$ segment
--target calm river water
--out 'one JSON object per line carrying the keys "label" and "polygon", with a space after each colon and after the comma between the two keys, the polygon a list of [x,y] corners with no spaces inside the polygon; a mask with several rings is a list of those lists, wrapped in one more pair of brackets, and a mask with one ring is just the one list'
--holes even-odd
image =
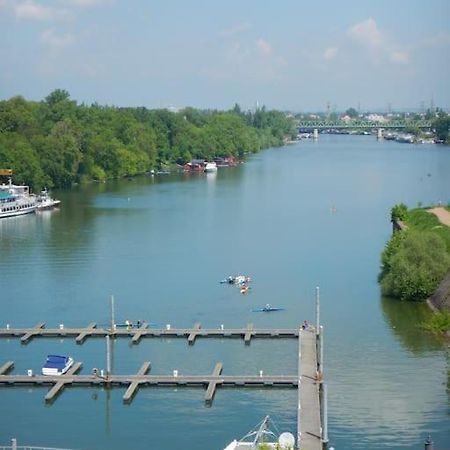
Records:
{"label": "calm river water", "polygon": [[[190,326],[198,320],[205,327],[241,327],[252,321],[257,327],[296,327],[305,319],[314,320],[314,287],[320,286],[325,337],[325,375],[329,388],[329,442],[337,449],[421,449],[429,431],[439,449],[450,443],[448,378],[449,360],[443,345],[421,331],[419,325],[428,313],[426,308],[381,298],[377,280],[381,252],[391,233],[390,207],[402,201],[411,206],[450,201],[450,154],[449,147],[378,142],[371,136],[321,136],[318,142],[306,141],[291,146],[263,151],[238,167],[219,170],[217,174],[175,175],[120,181],[54,193],[62,202],[61,210],[0,221],[1,326],[31,326],[43,320],[50,327],[109,323],[109,296],[115,295],[117,321],[144,319],[158,326]],[[44,403],[45,388],[0,388],[0,446],[15,436],[20,444],[84,449],[109,450],[129,449],[220,450],[270,414],[281,431],[296,431],[296,390],[218,389],[212,408],[205,408],[203,389],[142,388],[129,406],[122,405],[123,389],[67,388],[51,407]],[[135,373],[144,361],[151,361],[153,374],[169,374],[175,369],[184,374],[209,374],[218,360],[224,362],[224,374],[297,373],[297,343],[289,340],[254,340],[249,347],[239,340],[200,339],[191,347],[183,339],[145,339],[137,346],[122,338],[114,342],[113,369],[116,373]],[[36,339],[24,346],[18,339],[0,340],[0,363],[15,360],[14,373],[25,373],[28,368],[39,371],[48,353],[69,354],[83,363],[83,373],[90,373],[92,367],[105,368],[105,344],[103,339],[89,339],[80,347],[71,339]],[[245,273],[253,277],[251,294],[243,297],[235,287],[218,284],[225,275]],[[268,303],[287,308],[282,313],[256,314],[250,310]]]}

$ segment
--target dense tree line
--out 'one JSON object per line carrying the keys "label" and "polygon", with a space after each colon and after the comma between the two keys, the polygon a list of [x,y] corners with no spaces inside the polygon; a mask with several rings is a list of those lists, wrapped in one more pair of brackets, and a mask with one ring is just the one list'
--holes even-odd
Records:
{"label": "dense tree line", "polygon": [[183,164],[194,158],[211,159],[215,157],[235,156],[241,158],[244,154],[258,151],[271,146],[282,145],[284,138],[296,135],[293,123],[283,113],[262,108],[252,112],[243,112],[237,104],[230,112],[204,111],[188,108],[176,113],[164,109],[152,110],[145,108],[123,108],[107,106],[77,104],[65,90],[55,90],[40,102],[28,101],[19,96],[0,102],[0,168],[14,169],[15,181],[30,184],[35,190],[44,187],[66,187],[84,180],[102,180],[115,177],[132,176],[176,164]]}

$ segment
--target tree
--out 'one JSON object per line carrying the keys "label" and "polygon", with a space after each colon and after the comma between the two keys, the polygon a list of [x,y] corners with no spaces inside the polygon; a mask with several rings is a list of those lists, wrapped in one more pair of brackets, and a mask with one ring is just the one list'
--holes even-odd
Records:
{"label": "tree", "polygon": [[444,113],[440,113],[438,118],[434,120],[432,126],[435,131],[437,138],[442,141],[447,141],[447,143],[449,139],[450,123],[450,116]]}
{"label": "tree", "polygon": [[391,220],[392,222],[397,221],[404,221],[407,219],[408,215],[408,209],[406,205],[402,203],[395,205],[391,210]]}
{"label": "tree", "polygon": [[406,300],[419,301],[424,299],[432,293],[446,274],[450,266],[450,256],[447,252],[445,242],[441,237],[431,232],[420,232],[406,231],[403,240],[398,240],[394,245],[396,249],[390,248],[390,254],[385,254],[385,270],[381,277],[381,286],[384,294]]}
{"label": "tree", "polygon": [[352,107],[348,109],[347,109],[345,113],[348,116],[353,119],[358,117],[358,113],[356,109]]}

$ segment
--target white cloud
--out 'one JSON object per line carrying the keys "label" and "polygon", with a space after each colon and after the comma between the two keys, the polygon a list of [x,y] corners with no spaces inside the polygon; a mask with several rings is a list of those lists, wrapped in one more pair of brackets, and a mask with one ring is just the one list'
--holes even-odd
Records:
{"label": "white cloud", "polygon": [[54,55],[59,53],[63,51],[67,47],[75,42],[75,36],[71,34],[67,33],[59,35],[54,32],[55,31],[50,29],[44,31],[41,35],[41,42],[49,48]]}
{"label": "white cloud", "polygon": [[265,40],[261,38],[256,41],[256,46],[260,54],[268,56],[272,55],[272,46]]}
{"label": "white cloud", "polygon": [[46,7],[37,3],[32,0],[27,0],[21,3],[20,3],[15,6],[15,13],[18,18],[30,19],[35,20],[48,20],[54,18],[54,11],[52,8]]}
{"label": "white cloud", "polygon": [[369,18],[366,20],[356,24],[349,28],[347,32],[350,37],[355,40],[375,48],[380,47],[384,40],[384,36],[378,28],[376,22],[373,18]]}
{"label": "white cloud", "polygon": [[218,35],[225,37],[232,37],[240,34],[250,30],[252,28],[250,24],[248,23],[240,23],[229,28],[221,31]]}
{"label": "white cloud", "polygon": [[265,84],[282,80],[284,77],[286,68],[288,64],[284,57],[276,52],[270,43],[262,38],[260,38],[255,41],[244,42],[240,41],[227,42],[222,51],[215,52],[216,63],[209,63],[207,67],[201,69],[202,75],[216,82],[229,82],[256,83]]}
{"label": "white cloud", "polygon": [[402,51],[396,50],[397,51],[392,51],[390,54],[390,58],[391,62],[398,64],[405,64],[409,63],[409,55],[406,51]]}
{"label": "white cloud", "polygon": [[446,32],[442,32],[432,37],[425,39],[423,42],[426,47],[434,47],[445,46],[450,45],[450,33]]}
{"label": "white cloud", "polygon": [[324,50],[323,56],[325,60],[331,60],[335,58],[338,52],[338,48],[336,47],[330,47]]}

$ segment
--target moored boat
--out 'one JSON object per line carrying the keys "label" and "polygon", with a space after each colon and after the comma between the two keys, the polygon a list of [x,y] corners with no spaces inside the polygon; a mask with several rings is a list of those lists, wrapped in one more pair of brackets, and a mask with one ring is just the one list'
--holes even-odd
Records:
{"label": "moored boat", "polygon": [[206,162],[204,169],[204,172],[217,172],[217,166],[216,162]]}
{"label": "moored boat", "polygon": [[282,450],[293,450],[295,447],[295,438],[291,433],[287,432],[281,433],[277,438],[277,434],[268,428],[270,423],[275,428],[274,424],[270,421],[270,417],[266,416],[260,424],[238,441],[239,440],[234,440],[223,450],[248,450],[265,449],[269,450],[273,449]]}
{"label": "moored boat", "polygon": [[60,200],[55,199],[51,197],[46,189],[45,189],[41,191],[41,192],[37,197],[37,210],[42,210],[51,209],[57,206],[61,203]]}
{"label": "moored boat", "polygon": [[48,355],[45,365],[42,368],[42,374],[50,376],[58,375],[62,375],[66,373],[70,368],[73,365],[74,361],[71,357],[59,355]]}
{"label": "moored boat", "polygon": [[16,185],[12,183],[12,179],[10,177],[7,185],[4,183],[0,185],[0,218],[11,217],[35,212],[37,208],[37,200],[36,196],[31,194],[28,186],[22,185]]}

